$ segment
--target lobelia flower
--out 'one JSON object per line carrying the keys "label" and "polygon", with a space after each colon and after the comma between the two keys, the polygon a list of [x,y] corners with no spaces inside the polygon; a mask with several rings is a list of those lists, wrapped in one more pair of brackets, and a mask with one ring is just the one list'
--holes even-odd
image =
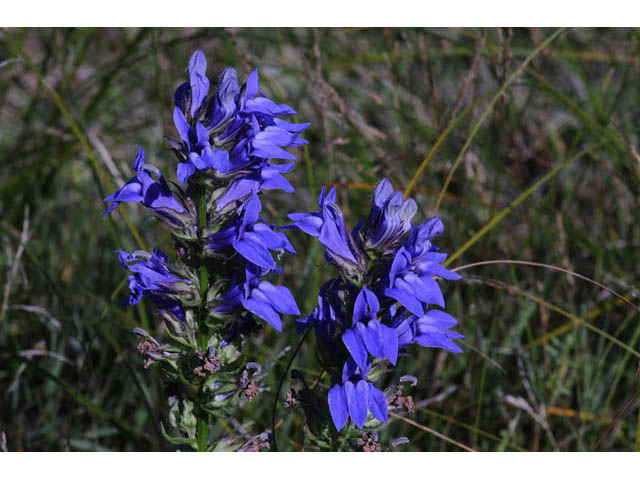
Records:
{"label": "lobelia flower", "polygon": [[197,171],[207,170],[213,167],[219,170],[227,168],[229,161],[229,153],[225,150],[214,150],[209,142],[209,134],[207,130],[200,122],[196,122],[195,128],[191,127],[187,121],[182,111],[177,106],[174,110],[174,123],[184,144],[186,151],[188,152],[186,161],[178,164],[177,171],[177,177],[182,184],[185,184],[191,176]]}
{"label": "lobelia flower", "polygon": [[342,212],[335,202],[336,198],[336,190],[334,186],[327,195],[323,186],[318,202],[320,211],[309,213],[292,213],[287,216],[295,222],[290,227],[295,227],[310,235],[318,238],[320,242],[326,249],[328,258],[340,266],[346,266],[347,261],[357,265],[358,261],[354,252],[356,250],[351,237],[347,232],[346,226]]}
{"label": "lobelia flower", "polygon": [[266,281],[266,275],[280,273],[279,260],[284,252],[296,253],[287,237],[260,217],[261,205],[259,194],[264,190],[280,189],[289,192],[294,190],[284,175],[293,169],[295,157],[285,149],[308,143],[299,135],[308,127],[308,123],[294,124],[278,117],[297,114],[290,106],[273,102],[260,91],[258,71],[254,70],[242,87],[235,69],[229,67],[222,72],[214,91],[206,73],[207,63],[203,53],[197,50],[188,62],[188,80],[177,88],[174,97],[173,120],[179,136],[177,140],[166,138],[177,158],[176,177],[186,188],[173,184],[177,192],[172,193],[158,168],[145,164],[144,153],[140,148],[134,166],[137,174],[119,190],[104,200],[111,203],[105,215],[123,202],[139,202],[161,216],[170,227],[178,262],[173,264],[161,250],[128,252],[118,251],[121,265],[129,271],[129,304],[137,304],[145,296],[152,301],[165,321],[169,342],[165,349],[154,339],[143,342],[141,349],[147,366],[155,360],[166,359],[163,374],[169,381],[188,385],[171,397],[169,421],[177,435],[164,434],[168,441],[182,445],[186,441],[194,448],[201,450],[210,437],[202,426],[209,416],[230,416],[240,404],[239,391],[252,398],[260,391],[256,375],[249,379],[247,369],[257,365],[250,361],[243,369],[242,347],[246,337],[259,329],[259,319],[282,331],[282,314],[301,315],[290,289]]}
{"label": "lobelia flower", "polygon": [[299,315],[300,312],[293,296],[286,286],[276,286],[265,280],[258,280],[263,271],[250,263],[246,270],[246,278],[243,284],[235,283],[227,293],[220,298],[222,304],[216,308],[216,312],[223,313],[233,311],[240,306],[264,320],[279,331],[282,331],[282,323],[279,313],[286,314]]}
{"label": "lobelia flower", "polygon": [[359,429],[363,429],[369,410],[376,419],[383,423],[387,421],[387,405],[384,393],[367,380],[370,364],[361,367],[355,364],[350,358],[344,365],[341,378],[342,382],[333,386],[328,392],[328,403],[333,422],[338,431],[344,427],[349,417]]}
{"label": "lobelia flower", "polygon": [[101,216],[108,214],[123,202],[138,202],[174,222],[180,222],[181,214],[188,212],[185,208],[173,195],[160,171],[155,167],[145,163],[144,149],[140,146],[134,164],[136,175],[132,178],[119,190],[105,198],[104,202],[113,202]]}
{"label": "lobelia flower", "polygon": [[412,228],[411,221],[417,210],[416,202],[412,199],[403,200],[403,194],[399,191],[393,191],[393,187],[387,179],[383,179],[377,186],[374,193],[374,202],[370,213],[359,231],[364,249],[380,251],[384,256],[395,252],[405,241]]}
{"label": "lobelia flower", "polygon": [[457,324],[456,319],[449,314],[440,310],[429,310],[423,316],[419,317],[409,314],[405,311],[393,320],[393,327],[397,335],[400,348],[417,342],[420,346],[442,348],[453,353],[461,353],[462,351],[459,346],[451,340],[465,337],[461,334],[448,330]]}
{"label": "lobelia flower", "polygon": [[191,289],[188,284],[192,284],[190,280],[176,276],[172,272],[168,257],[159,249],[154,249],[151,254],[140,250],[129,253],[120,250],[116,251],[122,267],[133,273],[128,278],[130,293],[128,301],[129,305],[138,304],[143,297],[148,297],[155,303],[159,310],[167,310],[183,320],[184,315],[181,303],[174,298],[178,295],[191,293]]}
{"label": "lobelia flower", "polygon": [[384,289],[384,295],[398,301],[408,310],[418,317],[424,315],[425,305],[435,304],[444,309],[445,303],[439,285],[432,277],[436,275],[446,279],[455,280],[461,278],[458,274],[451,272],[438,263],[446,259],[446,255],[437,252],[437,248],[431,244],[431,238],[440,235],[444,229],[440,217],[434,217],[418,226],[412,229],[411,235],[404,246],[400,247],[394,257],[388,276],[388,282]]}
{"label": "lobelia flower", "polygon": [[352,327],[345,330],[342,335],[342,340],[354,361],[361,369],[365,370],[368,360],[368,353],[375,358],[387,358],[392,365],[396,364],[398,352],[398,338],[394,329],[381,323],[378,319],[380,304],[376,295],[364,286],[355,301],[352,320]]}
{"label": "lobelia flower", "polygon": [[264,269],[271,270],[276,269],[276,264],[269,250],[287,251],[291,253],[296,253],[287,238],[283,233],[273,231],[271,227],[262,222],[258,222],[261,205],[258,195],[254,192],[250,200],[243,207],[244,214],[242,218],[233,221],[231,225],[220,231],[209,235],[210,242],[206,247],[210,249],[223,250],[231,247],[248,261]]}

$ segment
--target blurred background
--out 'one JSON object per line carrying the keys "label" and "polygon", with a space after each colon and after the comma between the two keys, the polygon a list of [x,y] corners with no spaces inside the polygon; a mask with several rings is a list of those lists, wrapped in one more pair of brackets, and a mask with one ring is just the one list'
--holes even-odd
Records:
{"label": "blurred background", "polygon": [[[446,226],[438,245],[453,256],[450,268],[494,260],[514,260],[552,265],[493,263],[462,269],[463,281],[443,283],[448,311],[458,319],[463,355],[415,346],[411,356],[400,360],[398,372],[414,374],[420,382],[412,389],[415,412],[401,414],[414,423],[392,418],[380,432],[383,448],[400,435],[411,439],[400,451],[460,450],[455,445],[426,431],[425,426],[476,450],[640,450],[639,312],[640,297],[640,180],[640,31],[632,29],[343,29],[7,29],[0,31],[0,432],[7,450],[166,450],[158,425],[167,416],[166,396],[155,368],[144,369],[132,329],[138,325],[157,332],[159,322],[150,303],[126,308],[126,272],[120,268],[113,250],[160,246],[171,252],[171,240],[162,225],[146,218],[144,209],[126,204],[104,219],[102,199],[130,178],[137,148],[144,145],[148,160],[175,180],[175,161],[162,137],[173,132],[173,90],[187,78],[186,65],[195,48],[205,53],[212,82],[227,64],[236,68],[242,80],[257,66],[265,94],[298,110],[297,120],[313,123],[304,135],[310,145],[297,151],[298,165],[288,177],[297,190],[293,195],[270,192],[262,198],[268,220],[283,225],[289,212],[313,210],[320,186],[337,184],[340,204],[351,227],[368,213],[373,187],[384,176],[400,189],[411,188],[420,221],[438,213]],[[218,436],[269,430],[275,390],[298,339],[292,327],[280,334],[266,327],[246,350],[252,359],[275,368],[259,400],[246,405],[237,418],[215,425]],[[281,281],[291,287],[305,316],[313,308],[320,285],[333,275],[315,241],[293,232],[290,237],[299,255],[287,257]],[[302,450],[303,412],[281,407],[286,390],[300,385],[288,375],[277,407],[279,448]],[[311,335],[292,366],[312,380],[319,374]],[[607,290],[561,269],[573,271],[607,286]]]}

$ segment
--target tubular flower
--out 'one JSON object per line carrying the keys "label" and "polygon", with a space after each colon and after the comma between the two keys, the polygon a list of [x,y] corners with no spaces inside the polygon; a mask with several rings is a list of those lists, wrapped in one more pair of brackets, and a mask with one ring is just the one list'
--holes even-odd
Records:
{"label": "tubular flower", "polygon": [[310,213],[292,213],[287,216],[295,222],[290,226],[295,227],[312,236],[317,237],[326,250],[327,257],[337,265],[344,266],[349,262],[354,265],[358,264],[353,241],[348,233],[342,212],[336,203],[336,190],[334,186],[326,196],[324,186],[318,201],[319,211]]}
{"label": "tubular flower", "polygon": [[403,194],[399,191],[394,192],[391,184],[387,179],[383,179],[377,186],[374,193],[374,199],[371,211],[359,232],[363,246],[367,250],[374,250],[379,251],[384,255],[392,254],[403,244],[410,232],[412,227],[411,221],[416,212],[417,207],[413,199],[403,200]]}
{"label": "tubular flower", "polygon": [[136,175],[132,178],[119,190],[105,198],[104,202],[113,202],[102,215],[108,214],[123,202],[138,202],[157,213],[173,221],[178,221],[180,214],[186,213],[186,209],[173,195],[160,171],[155,167],[145,163],[144,149],[140,146],[134,164]]}
{"label": "tubular flower", "polygon": [[121,266],[132,273],[128,278],[130,293],[128,301],[129,305],[138,304],[143,297],[148,297],[155,303],[159,310],[164,310],[174,313],[178,318],[183,319],[184,315],[177,297],[181,295],[187,295],[192,294],[189,280],[177,276],[172,272],[168,257],[160,249],[156,249],[150,254],[140,250],[129,253],[119,250],[117,252]]}
{"label": "tubular flower", "polygon": [[259,280],[261,270],[253,266],[248,266],[244,283],[235,283],[227,293],[220,298],[221,304],[216,310],[221,313],[232,311],[241,306],[246,310],[254,314],[268,323],[278,331],[282,331],[282,323],[279,313],[286,314],[299,315],[300,313],[294,298],[288,288],[283,286],[276,286],[269,282]]}
{"label": "tubular flower", "polygon": [[273,231],[271,227],[262,222],[258,222],[261,205],[258,196],[254,193],[250,201],[245,204],[243,217],[234,221],[232,225],[216,233],[209,235],[210,242],[206,248],[219,250],[231,247],[248,261],[264,269],[272,270],[276,268],[276,264],[269,250],[287,251],[291,253],[296,253],[284,233]]}
{"label": "tubular flower", "polygon": [[361,367],[355,364],[352,360],[348,360],[344,365],[341,378],[341,382],[333,386],[328,392],[328,403],[333,422],[337,430],[342,430],[349,417],[358,428],[362,429],[366,420],[369,410],[376,419],[382,422],[387,422],[387,403],[384,393],[367,380],[370,364]]}

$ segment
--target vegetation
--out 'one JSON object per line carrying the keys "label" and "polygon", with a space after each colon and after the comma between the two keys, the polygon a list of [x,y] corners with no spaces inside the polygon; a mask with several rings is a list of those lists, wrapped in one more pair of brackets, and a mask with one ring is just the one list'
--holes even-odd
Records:
{"label": "vegetation", "polygon": [[[412,390],[414,413],[397,413],[379,433],[383,449],[401,435],[411,439],[396,450],[640,450],[639,368],[640,162],[640,31],[631,29],[95,29],[8,29],[0,32],[0,303],[0,428],[9,450],[168,450],[159,426],[168,413],[167,394],[153,365],[145,371],[132,329],[158,325],[151,302],[126,307],[126,271],[120,268],[113,250],[173,246],[167,232],[140,209],[125,205],[103,219],[104,198],[132,176],[132,163],[141,144],[154,164],[167,173],[175,168],[175,157],[159,139],[173,132],[171,101],[193,50],[206,52],[211,78],[231,64],[244,76],[258,66],[263,89],[277,102],[294,105],[301,120],[313,123],[303,135],[310,143],[294,153],[300,158],[289,177],[296,194],[269,193],[262,202],[274,222],[287,223],[286,213],[313,210],[321,186],[338,185],[338,199],[349,225],[367,215],[374,186],[384,176],[416,199],[420,221],[438,213],[446,226],[441,242],[451,254],[446,267],[458,270],[464,279],[443,284],[448,312],[458,319],[464,354],[415,347],[415,356],[399,359],[400,371],[415,375],[419,382]],[[286,366],[300,341],[288,316],[282,335],[267,327],[245,348],[250,358],[274,370],[270,386],[235,419],[216,423],[212,434],[242,436],[271,430],[273,402],[279,449],[302,450],[304,414],[283,406],[286,391],[300,383]],[[320,285],[333,275],[316,241],[295,232],[289,236],[298,254],[286,258],[282,277],[295,296],[303,315],[311,313]],[[293,371],[321,373],[312,348],[305,348],[293,359]],[[280,378],[285,380],[280,397],[275,398]]]}

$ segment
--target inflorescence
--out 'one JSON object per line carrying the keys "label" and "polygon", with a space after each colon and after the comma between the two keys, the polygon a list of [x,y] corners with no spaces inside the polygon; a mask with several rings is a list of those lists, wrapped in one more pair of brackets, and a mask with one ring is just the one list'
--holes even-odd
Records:
{"label": "inflorescence", "polygon": [[[171,259],[158,248],[152,251],[117,252],[122,266],[129,271],[129,304],[135,304],[145,297],[150,299],[166,322],[171,342],[163,346],[142,329],[135,330],[144,340],[139,348],[146,358],[146,365],[158,361],[163,362],[171,380],[199,387],[199,393],[186,408],[196,407],[215,415],[229,413],[223,407],[243,383],[255,397],[256,387],[247,377],[248,371],[239,352],[243,339],[260,328],[257,318],[278,330],[282,329],[281,314],[300,315],[300,310],[287,286],[277,286],[266,279],[267,275],[280,273],[279,261],[284,252],[296,253],[286,236],[261,217],[261,194],[268,190],[295,191],[284,175],[294,167],[295,157],[285,149],[308,143],[300,136],[309,123],[292,123],[279,117],[297,114],[289,106],[276,103],[261,93],[257,69],[253,71],[245,84],[240,85],[236,71],[229,67],[222,72],[214,92],[206,75],[206,60],[202,52],[196,50],[188,65],[189,81],[179,86],[175,92],[173,118],[179,139],[165,137],[178,160],[176,175],[179,183],[167,181],[159,170],[145,161],[144,150],[140,148],[134,163],[135,175],[120,189],[104,200],[110,203],[105,215],[124,202],[140,203],[171,229],[177,258]],[[184,427],[181,433],[188,436],[194,433]]]}
{"label": "inflorescence", "polygon": [[[165,321],[169,343],[163,345],[142,328],[134,331],[143,338],[138,348],[145,358],[145,366],[161,362],[170,391],[171,423],[179,436],[165,435],[170,441],[206,450],[208,415],[232,416],[240,398],[251,400],[259,391],[260,365],[245,360],[241,348],[245,338],[262,327],[261,320],[279,331],[283,329],[282,314],[301,315],[295,300],[288,287],[274,285],[265,277],[282,272],[279,263],[283,253],[297,253],[280,228],[298,229],[315,238],[326,248],[326,259],[337,268],[338,275],[321,286],[317,306],[309,316],[296,320],[298,332],[315,329],[319,360],[332,379],[326,403],[336,430],[341,432],[350,418],[355,427],[363,429],[370,413],[378,422],[387,422],[388,406],[404,398],[376,383],[389,365],[395,368],[398,358],[412,344],[461,352],[453,340],[463,336],[450,330],[457,322],[445,309],[444,299],[436,278],[454,280],[461,277],[440,265],[447,258],[431,241],[443,232],[443,224],[437,216],[415,226],[416,203],[404,198],[385,178],[376,187],[370,214],[349,233],[336,199],[336,188],[320,193],[317,212],[289,214],[293,224],[278,228],[261,218],[261,195],[268,190],[295,191],[284,175],[293,169],[295,157],[285,149],[307,143],[300,135],[309,125],[279,118],[297,114],[290,106],[275,103],[261,92],[256,69],[241,86],[236,71],[229,66],[221,73],[214,92],[207,77],[204,53],[196,50],[188,64],[189,79],[175,91],[173,119],[179,138],[165,137],[177,159],[176,182],[166,180],[159,169],[147,163],[141,147],[134,161],[135,176],[104,201],[111,202],[103,216],[125,202],[140,203],[170,229],[175,249],[174,259],[157,248],[152,251],[116,252],[122,267],[129,271],[129,304],[136,304],[147,296]],[[377,434],[369,438],[363,432],[358,441],[369,450],[379,449]],[[286,405],[294,405],[305,399],[290,391]],[[255,445],[265,446],[264,432]]]}
{"label": "inflorescence", "polygon": [[342,212],[337,204],[335,186],[327,193],[321,192],[317,212],[289,214],[294,226],[317,239],[326,248],[326,259],[336,267],[339,275],[322,285],[318,298],[318,305],[308,317],[298,320],[297,325],[299,331],[314,327],[318,340],[319,355],[326,370],[331,374],[333,386],[328,393],[328,403],[333,422],[337,430],[341,430],[350,418],[359,429],[363,428],[369,411],[380,422],[387,422],[387,397],[371,380],[372,369],[387,362],[395,366],[400,352],[413,343],[428,347],[439,347],[451,352],[462,352],[452,340],[463,336],[450,330],[457,322],[452,316],[442,310],[446,305],[436,277],[452,280],[461,278],[441,265],[447,256],[432,243],[432,239],[444,232],[441,218],[434,217],[417,226],[411,224],[417,208],[412,198],[404,200],[401,192],[395,191],[388,180],[384,179],[376,186],[370,215],[348,233]]}

